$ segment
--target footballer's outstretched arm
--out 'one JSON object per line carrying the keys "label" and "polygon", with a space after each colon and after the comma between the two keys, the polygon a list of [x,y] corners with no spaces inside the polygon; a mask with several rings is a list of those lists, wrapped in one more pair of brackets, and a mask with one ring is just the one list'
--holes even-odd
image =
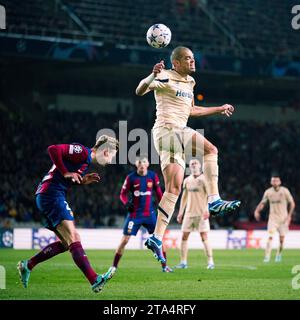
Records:
{"label": "footballer's outstretched arm", "polygon": [[136,95],[141,96],[149,92],[149,87],[156,77],[158,73],[159,73],[165,68],[163,59],[162,61],[161,61],[155,65],[154,65],[152,73],[146,78],[145,78],[142,80],[140,82],[137,88],[136,89]]}
{"label": "footballer's outstretched arm", "polygon": [[228,117],[230,117],[234,111],[234,107],[233,106],[229,104],[225,104],[221,106],[210,107],[196,106],[192,102],[192,109],[190,115],[190,116],[194,117],[211,116],[209,115],[223,114],[227,116]]}
{"label": "footballer's outstretched arm", "polygon": [[260,220],[260,213],[263,209],[268,201],[269,201],[267,191],[265,191],[265,192],[262,199],[258,205],[257,206],[254,212],[255,219],[258,221]]}

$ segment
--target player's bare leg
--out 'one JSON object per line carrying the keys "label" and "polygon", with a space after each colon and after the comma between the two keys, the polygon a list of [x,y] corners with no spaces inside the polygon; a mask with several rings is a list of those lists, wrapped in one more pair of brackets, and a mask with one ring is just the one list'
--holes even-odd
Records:
{"label": "player's bare leg", "polygon": [[91,266],[89,262],[88,258],[83,248],[82,248],[80,236],[75,227],[74,221],[68,220],[63,220],[57,227],[58,232],[62,238],[67,244],[70,252],[75,263],[81,270],[92,286],[92,290],[95,292],[101,291],[108,279],[107,277],[97,274]]}
{"label": "player's bare leg", "polygon": [[180,250],[180,262],[175,268],[181,269],[185,269],[189,266],[187,265],[188,249],[188,240],[190,233],[191,232],[183,232],[182,235]]}
{"label": "player's bare leg", "polygon": [[273,237],[271,236],[270,235],[267,241],[265,252],[264,262],[268,263],[269,262],[271,257],[272,245]]}
{"label": "player's bare leg", "polygon": [[285,236],[281,236],[280,234],[279,239],[279,246],[276,254],[275,261],[276,262],[281,262],[282,258],[281,254],[283,249]]}
{"label": "player's bare leg", "polygon": [[162,250],[162,240],[166,229],[172,217],[175,207],[177,201],[181,190],[181,186],[183,181],[184,175],[184,170],[179,164],[173,163],[169,163],[163,171],[164,180],[165,184],[165,191],[158,206],[158,213],[156,225],[153,235],[149,238],[147,240],[145,244],[147,248],[153,251],[155,257],[161,262],[165,262]]}
{"label": "player's bare leg", "polygon": [[205,253],[207,258],[207,269],[214,269],[215,267],[213,258],[213,254],[212,249],[210,243],[208,239],[208,235],[207,232],[200,232],[200,236],[202,240],[204,248]]}
{"label": "player's bare leg", "polygon": [[236,200],[232,201],[226,201],[221,199],[219,194],[218,183],[218,149],[210,142],[203,136],[197,132],[192,136],[192,150],[193,154],[200,154],[204,152],[203,165],[203,172],[207,182],[207,191],[208,195],[209,211],[211,215],[223,215],[229,213],[233,211],[240,206],[240,201]]}

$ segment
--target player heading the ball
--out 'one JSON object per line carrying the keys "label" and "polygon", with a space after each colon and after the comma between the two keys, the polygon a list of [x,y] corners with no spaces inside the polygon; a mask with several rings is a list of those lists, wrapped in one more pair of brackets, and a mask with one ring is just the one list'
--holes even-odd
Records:
{"label": "player heading the ball", "polygon": [[54,232],[59,240],[50,244],[28,260],[21,260],[17,266],[20,278],[24,287],[27,288],[31,272],[36,265],[68,250],[69,250],[75,263],[81,270],[90,283],[94,292],[100,292],[109,278],[109,274],[97,274],[91,266],[87,256],[81,244],[81,240],[74,223],[74,215],[66,200],[66,195],[69,188],[74,184],[83,185],[100,182],[100,176],[96,173],[87,173],[90,164],[93,163],[103,166],[111,163],[117,152],[119,144],[116,139],[102,134],[97,140],[93,147],[89,148],[79,143],[52,145],[48,147],[48,153],[53,163],[52,167],[42,180],[37,189],[36,193],[36,204],[45,222],[45,227]]}
{"label": "player heading the ball", "polygon": [[202,153],[204,162],[204,174],[207,184],[209,211],[211,215],[223,215],[232,212],[240,206],[240,201],[225,201],[220,198],[218,186],[218,150],[213,144],[197,131],[187,127],[187,122],[190,116],[199,117],[220,114],[230,117],[234,111],[234,106],[227,104],[215,107],[194,106],[194,91],[195,81],[191,74],[196,72],[194,54],[189,48],[180,46],[174,49],[171,55],[172,69],[165,70],[164,60],[155,64],[151,74],[140,82],[136,89],[136,94],[141,96],[153,90],[156,103],[156,120],[152,131],[155,148],[159,155],[166,188],[158,207],[158,217],[154,234],[144,244],[153,251],[155,257],[160,261],[164,261],[162,250],[162,238],[173,214],[177,200],[181,191],[181,187],[184,177],[186,153],[190,149],[190,155]]}

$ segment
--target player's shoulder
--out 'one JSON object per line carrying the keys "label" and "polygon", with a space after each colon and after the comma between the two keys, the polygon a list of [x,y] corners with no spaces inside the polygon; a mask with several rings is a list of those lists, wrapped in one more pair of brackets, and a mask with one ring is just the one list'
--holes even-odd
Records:
{"label": "player's shoulder", "polygon": [[130,180],[130,179],[135,178],[137,174],[136,171],[132,171],[127,174],[126,178]]}
{"label": "player's shoulder", "polygon": [[281,190],[286,193],[290,193],[290,191],[287,187],[283,186],[281,186]]}
{"label": "player's shoulder", "polygon": [[195,84],[196,82],[194,78],[195,77],[193,77],[189,75],[187,77],[187,81]]}
{"label": "player's shoulder", "polygon": [[181,81],[195,84],[195,80],[192,76],[188,75],[187,74],[187,78],[185,79],[178,73],[174,70],[172,69],[168,69],[170,70],[164,70],[165,74],[165,78],[166,76],[169,80],[170,79],[177,81]]}
{"label": "player's shoulder", "polygon": [[186,177],[185,178],[183,181],[184,185],[185,184],[191,180],[192,176],[193,175],[190,175]]}
{"label": "player's shoulder", "polygon": [[197,181],[198,179],[201,183],[206,184],[206,181],[205,176],[202,172],[197,179]]}
{"label": "player's shoulder", "polygon": [[164,82],[169,82],[170,76],[171,78],[171,73],[169,72],[170,70],[163,69],[160,73],[158,73],[155,79],[155,81]]}
{"label": "player's shoulder", "polygon": [[265,193],[269,193],[272,192],[273,188],[274,187],[270,187],[266,189],[265,192]]}
{"label": "player's shoulder", "polygon": [[148,171],[147,175],[149,178],[156,179],[154,178],[159,176],[158,175],[155,171],[149,170]]}

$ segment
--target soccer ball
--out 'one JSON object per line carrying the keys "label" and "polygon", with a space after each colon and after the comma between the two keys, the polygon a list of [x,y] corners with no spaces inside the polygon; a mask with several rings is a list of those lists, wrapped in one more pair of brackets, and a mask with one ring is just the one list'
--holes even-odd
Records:
{"label": "soccer ball", "polygon": [[146,38],[149,45],[155,48],[161,48],[165,47],[170,43],[172,34],[169,28],[163,24],[155,24],[149,28],[146,35]]}

